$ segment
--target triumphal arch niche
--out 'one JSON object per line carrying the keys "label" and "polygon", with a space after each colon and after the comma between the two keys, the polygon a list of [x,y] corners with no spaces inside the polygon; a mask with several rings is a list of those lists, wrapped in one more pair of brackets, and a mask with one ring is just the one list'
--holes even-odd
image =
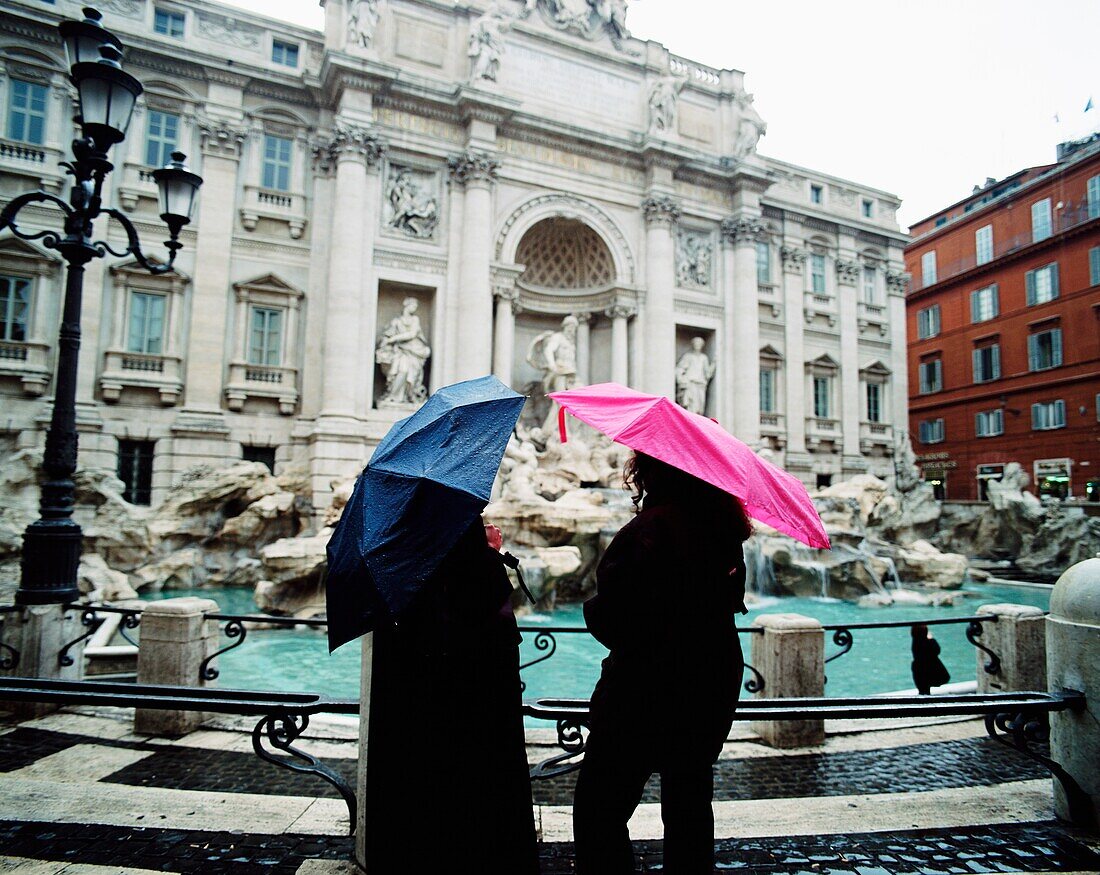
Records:
{"label": "triumphal arch niche", "polygon": [[510,217],[498,239],[493,287],[497,298],[495,360],[498,374],[515,388],[537,398],[546,388],[547,370],[556,365],[552,335],[562,333],[575,348],[575,375],[561,374],[554,387],[566,382],[578,385],[613,380],[626,384],[630,381],[632,321],[638,310],[638,293],[634,285],[634,260],[623,233],[607,215],[591,204],[567,194],[543,195],[525,204]]}

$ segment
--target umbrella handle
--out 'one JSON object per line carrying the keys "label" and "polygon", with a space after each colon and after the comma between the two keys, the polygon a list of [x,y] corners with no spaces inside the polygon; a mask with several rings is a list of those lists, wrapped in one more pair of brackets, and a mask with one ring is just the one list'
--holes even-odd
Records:
{"label": "umbrella handle", "polygon": [[509,552],[505,552],[499,556],[503,564],[515,571],[521,588],[524,593],[533,605],[536,601],[527,586],[523,577],[519,559]]}

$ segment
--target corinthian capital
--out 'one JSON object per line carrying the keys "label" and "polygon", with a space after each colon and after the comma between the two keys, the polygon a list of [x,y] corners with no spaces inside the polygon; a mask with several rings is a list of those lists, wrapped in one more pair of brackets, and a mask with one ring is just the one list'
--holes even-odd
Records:
{"label": "corinthian capital", "polygon": [[723,238],[726,242],[733,244],[740,242],[747,242],[766,241],[768,233],[767,226],[754,218],[744,217],[731,217],[722,221],[720,230]]}
{"label": "corinthian capital", "polygon": [[448,159],[448,166],[450,177],[456,184],[464,186],[472,182],[479,182],[491,184],[495,183],[500,165],[499,160],[489,154],[470,150]]}
{"label": "corinthian capital", "polygon": [[856,262],[838,258],[835,262],[836,271],[838,283],[844,285],[854,285],[857,283],[860,271],[860,265]]}
{"label": "corinthian capital", "polygon": [[202,153],[206,155],[236,159],[240,158],[242,145],[246,137],[246,131],[242,128],[238,128],[221,120],[209,118],[204,118],[199,121]]}
{"label": "corinthian capital", "polygon": [[611,319],[630,319],[637,315],[637,307],[631,304],[622,302],[618,302],[613,304],[604,311],[605,315]]}
{"label": "corinthian capital", "polygon": [[669,227],[678,220],[681,212],[678,203],[666,195],[649,195],[641,202],[647,224],[654,225],[665,225]]}
{"label": "corinthian capital", "polygon": [[316,142],[313,147],[313,156],[318,168],[324,172],[330,171],[342,157],[363,161],[369,166],[376,166],[386,149],[386,144],[380,140],[372,130],[360,126],[337,122],[331,138]]}
{"label": "corinthian capital", "polygon": [[886,285],[889,293],[905,295],[907,291],[910,278],[909,274],[893,270],[888,270],[886,274]]}
{"label": "corinthian capital", "polygon": [[803,269],[808,253],[803,249],[791,246],[782,246],[781,251],[784,271],[798,274],[802,273]]}

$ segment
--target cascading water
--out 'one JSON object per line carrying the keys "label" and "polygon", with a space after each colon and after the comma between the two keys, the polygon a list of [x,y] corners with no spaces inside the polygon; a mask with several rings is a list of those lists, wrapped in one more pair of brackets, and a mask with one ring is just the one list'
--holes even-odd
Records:
{"label": "cascading water", "polygon": [[743,546],[746,565],[746,592],[762,596],[774,594],[777,590],[774,564],[771,557],[765,554],[760,541],[754,537],[746,541]]}

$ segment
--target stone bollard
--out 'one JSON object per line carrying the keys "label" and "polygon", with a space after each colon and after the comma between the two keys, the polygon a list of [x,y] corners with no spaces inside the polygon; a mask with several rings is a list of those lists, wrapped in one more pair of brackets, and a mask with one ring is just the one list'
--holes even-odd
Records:
{"label": "stone bollard", "polygon": [[[763,675],[765,686],[760,698],[792,697],[819,697],[824,695],[824,633],[819,620],[796,614],[762,614],[755,619],[754,625],[764,629],[763,634],[753,634],[750,663]],[[780,749],[824,744],[824,720],[785,721],[753,721],[752,728],[765,743]]]}
{"label": "stone bollard", "polygon": [[[14,663],[9,669],[0,669],[0,675],[49,679],[79,680],[83,677],[84,641],[80,641],[65,650],[66,646],[89,630],[81,624],[82,610],[66,610],[61,604],[26,606],[2,616],[3,625],[0,641],[18,651],[16,656],[0,648],[0,660],[8,658]],[[7,702],[1,706],[18,717],[27,719],[41,716],[56,710],[57,706],[43,703]]]}
{"label": "stone bollard", "polygon": [[1046,625],[1043,611],[1035,607],[1011,604],[991,604],[979,607],[976,613],[997,615],[997,621],[981,623],[982,633],[977,640],[995,654],[1001,662],[997,671],[989,672],[985,667],[990,660],[989,655],[976,648],[977,671],[977,692],[984,693],[1019,691],[1045,691],[1047,681],[1046,658]]}
{"label": "stone bollard", "polygon": [[[200,678],[200,665],[203,659],[217,650],[219,630],[217,620],[204,620],[204,614],[218,612],[216,601],[195,597],[180,597],[149,603],[141,616],[137,683],[202,687],[208,683]],[[137,708],[135,712],[135,732],[141,734],[178,736],[194,730],[204,721],[206,715],[200,712],[145,709]]]}
{"label": "stone bollard", "polygon": [[1085,827],[1095,827],[1100,821],[1100,744],[1100,557],[1078,563],[1064,572],[1055,585],[1046,624],[1046,650],[1049,691],[1056,692],[1068,689],[1085,693],[1086,707],[1078,712],[1065,711],[1051,714],[1050,756],[1071,775],[1084,791],[1084,797],[1073,807],[1058,780],[1053,782],[1056,815]]}

